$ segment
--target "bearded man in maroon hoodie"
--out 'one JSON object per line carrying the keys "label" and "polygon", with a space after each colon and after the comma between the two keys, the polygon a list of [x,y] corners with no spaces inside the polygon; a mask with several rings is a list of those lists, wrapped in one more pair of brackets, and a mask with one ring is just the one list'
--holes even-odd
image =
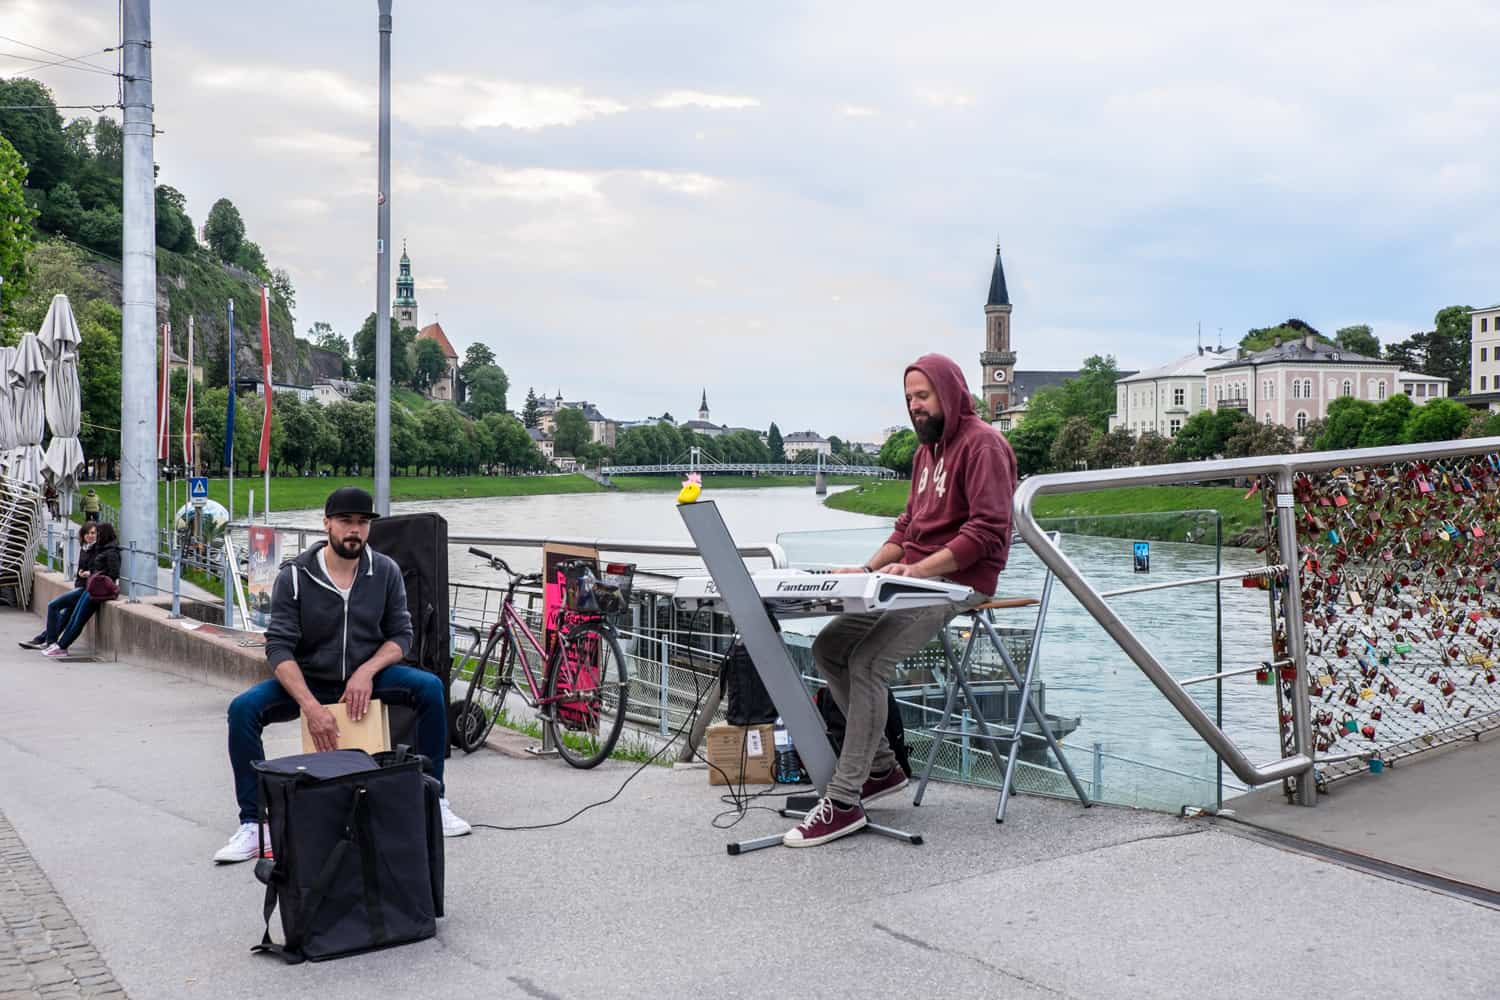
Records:
{"label": "bearded man in maroon hoodie", "polygon": [[[905,401],[919,444],[913,460],[913,478],[906,509],[882,547],[862,566],[842,568],[838,572],[880,572],[918,577],[938,577],[973,588],[982,600],[993,594],[1010,549],[1012,499],[1017,480],[1015,455],[1005,439],[978,416],[959,365],[941,354],[923,355],[905,370]],[[887,613],[840,615],[821,631],[813,645],[814,660],[847,722],[838,765],[822,799],[782,840],[788,847],[816,846],[857,831],[867,824],[863,806],[904,789],[908,781],[885,737],[889,685],[900,661],[923,648],[963,607],[947,604]]]}

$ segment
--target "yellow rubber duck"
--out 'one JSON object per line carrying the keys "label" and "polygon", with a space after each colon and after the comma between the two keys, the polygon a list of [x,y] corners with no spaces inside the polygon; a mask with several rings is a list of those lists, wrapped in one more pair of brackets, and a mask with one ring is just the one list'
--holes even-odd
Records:
{"label": "yellow rubber duck", "polygon": [[697,473],[689,473],[677,497],[677,504],[695,503],[698,499],[702,490],[702,482],[701,475]]}

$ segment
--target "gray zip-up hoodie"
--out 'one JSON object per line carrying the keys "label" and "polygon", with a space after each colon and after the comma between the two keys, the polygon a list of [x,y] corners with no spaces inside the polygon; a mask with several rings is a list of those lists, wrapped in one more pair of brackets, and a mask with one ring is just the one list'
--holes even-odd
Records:
{"label": "gray zip-up hoodie", "polygon": [[266,632],[266,658],[271,669],[288,660],[295,660],[307,680],[342,683],[386,641],[396,642],[405,657],[412,650],[413,634],[401,571],[392,559],[366,547],[347,602],[325,574],[317,554],[328,542],[318,543],[282,567],[273,588],[271,622]]}

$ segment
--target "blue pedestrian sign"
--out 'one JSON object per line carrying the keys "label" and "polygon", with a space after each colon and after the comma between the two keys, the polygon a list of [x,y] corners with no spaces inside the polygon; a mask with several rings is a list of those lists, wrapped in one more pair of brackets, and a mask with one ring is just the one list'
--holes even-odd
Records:
{"label": "blue pedestrian sign", "polygon": [[195,476],[190,478],[190,484],[189,495],[192,502],[197,505],[202,505],[208,499],[208,477]]}
{"label": "blue pedestrian sign", "polygon": [[1149,572],[1149,542],[1135,542],[1133,546],[1134,562],[1134,570],[1137,572]]}

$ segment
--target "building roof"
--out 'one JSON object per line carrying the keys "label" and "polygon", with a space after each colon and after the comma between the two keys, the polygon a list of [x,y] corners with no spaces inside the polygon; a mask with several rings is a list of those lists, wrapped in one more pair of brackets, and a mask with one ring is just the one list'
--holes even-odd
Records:
{"label": "building roof", "polygon": [[719,431],[727,431],[728,428],[709,421],[695,419],[680,425],[683,429],[695,431],[704,431],[708,430]]}
{"label": "building roof", "polygon": [[1228,359],[1228,349],[1204,348],[1160,366],[1129,375],[1122,376],[1116,383],[1145,382],[1164,378],[1202,376],[1208,368],[1219,364]]}
{"label": "building roof", "polygon": [[1375,365],[1397,368],[1397,362],[1383,360],[1352,352],[1338,346],[1308,337],[1288,341],[1272,347],[1252,353],[1245,357],[1209,367],[1207,371],[1227,370],[1236,368],[1284,363],[1309,364],[1342,364],[1368,366]]}
{"label": "building roof", "polygon": [[1425,373],[1405,371],[1398,371],[1396,376],[1397,382],[1439,382],[1446,383],[1451,381],[1445,377],[1433,376]]}
{"label": "building roof", "polygon": [[547,434],[538,427],[528,427],[526,429],[529,437],[535,442],[543,442],[551,439],[551,435]]}
{"label": "building roof", "polygon": [[582,410],[586,420],[591,423],[600,422],[608,422],[609,418],[605,416],[592,404],[584,401],[579,408]]}
{"label": "building roof", "polygon": [[1042,371],[1018,370],[1013,373],[1012,382],[1012,398],[1027,398],[1044,388],[1060,386],[1065,382],[1081,375],[1080,371]]}
{"label": "building roof", "polygon": [[1469,310],[1470,314],[1500,310],[1500,302],[1492,305],[1474,308]]}
{"label": "building roof", "polygon": [[808,430],[788,434],[783,437],[783,443],[786,444],[795,442],[802,443],[821,443],[827,440],[815,432]]}
{"label": "building roof", "polygon": [[458,355],[452,346],[439,323],[435,322],[422,328],[418,334],[416,339],[429,339],[435,341],[443,351],[445,356],[452,359],[457,359]]}
{"label": "building roof", "polygon": [[990,306],[999,305],[1010,305],[1002,261],[1000,246],[997,244],[990,286],[986,305]]}

